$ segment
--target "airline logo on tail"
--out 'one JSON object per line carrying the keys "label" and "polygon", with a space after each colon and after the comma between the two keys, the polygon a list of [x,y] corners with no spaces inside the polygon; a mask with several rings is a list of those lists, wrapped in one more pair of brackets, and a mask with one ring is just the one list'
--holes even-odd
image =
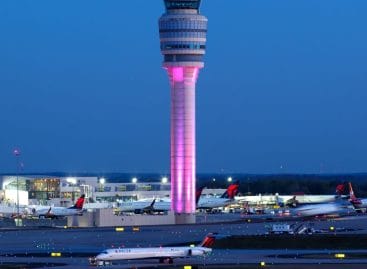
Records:
{"label": "airline logo on tail", "polygon": [[236,181],[236,182],[228,186],[227,190],[226,191],[221,197],[221,198],[225,198],[234,199],[234,197],[238,194],[239,182],[240,181]]}
{"label": "airline logo on tail", "polygon": [[345,183],[340,183],[342,184],[338,184],[336,188],[336,195],[340,196],[344,194],[345,190]]}
{"label": "airline logo on tail", "polygon": [[356,200],[357,199],[354,193],[351,182],[349,182],[348,185],[349,185],[349,189],[350,199],[352,200]]}
{"label": "airline logo on tail", "polygon": [[216,233],[209,233],[203,240],[200,244],[199,246],[202,247],[211,248],[213,245],[215,241],[216,236],[215,238]]}
{"label": "airline logo on tail", "polygon": [[83,207],[83,206],[85,199],[85,194],[81,195],[80,199],[79,197],[74,206],[68,208],[73,209],[82,209]]}
{"label": "airline logo on tail", "polygon": [[349,188],[349,197],[350,201],[353,205],[357,205],[362,203],[361,200],[356,197],[353,190],[351,182],[348,182]]}

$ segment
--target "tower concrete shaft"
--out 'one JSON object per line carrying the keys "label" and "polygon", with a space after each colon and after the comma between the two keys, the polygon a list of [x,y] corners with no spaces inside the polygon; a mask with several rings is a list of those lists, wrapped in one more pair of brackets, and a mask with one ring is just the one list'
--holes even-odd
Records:
{"label": "tower concrete shaft", "polygon": [[195,89],[198,72],[198,67],[167,67],[171,88],[171,199],[172,211],[179,213],[191,213],[195,212],[195,193],[196,171],[196,156],[195,133]]}
{"label": "tower concrete shaft", "polygon": [[190,214],[195,212],[196,157],[195,120],[195,90],[197,77],[200,69],[204,66],[203,57],[205,53],[206,44],[207,18],[199,14],[200,0],[164,0],[166,11],[160,18],[159,23],[161,50],[164,57],[163,66],[168,71],[171,89],[171,208],[175,213],[182,214]]}

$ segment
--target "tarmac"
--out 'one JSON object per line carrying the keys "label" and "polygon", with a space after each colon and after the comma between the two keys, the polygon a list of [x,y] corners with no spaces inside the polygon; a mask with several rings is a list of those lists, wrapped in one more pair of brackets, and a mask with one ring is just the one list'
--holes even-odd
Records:
{"label": "tarmac", "polygon": [[[263,234],[268,230],[269,222],[250,222],[238,214],[207,214],[198,216],[201,221],[197,224],[130,227],[120,227],[120,231],[116,231],[116,227],[98,228],[63,228],[59,219],[55,222],[48,220],[48,226],[41,222],[37,226],[37,220],[25,227],[1,227],[0,232],[0,268],[91,268],[88,258],[94,256],[104,249],[114,247],[153,247],[198,244],[208,232],[217,232],[220,237],[235,235],[250,235]],[[348,264],[348,268],[367,268],[367,244],[366,248],[358,250],[340,250],[336,251],[320,249],[309,250],[267,249],[214,249],[211,255],[204,258],[197,258],[193,257],[173,260],[175,268],[181,268],[185,265],[197,266],[197,268],[245,268],[258,268],[263,261],[269,268],[286,268],[287,264],[298,264],[296,268],[324,268],[329,264],[342,266]],[[332,233],[367,234],[367,215],[363,215],[330,220],[318,220],[312,222],[314,228],[328,230]],[[123,261],[105,268],[172,268],[172,265],[160,265],[157,260],[145,260],[143,261]],[[344,253],[344,258],[335,258],[337,253]],[[292,222],[287,220],[289,224],[301,222],[299,220]],[[352,263],[354,267],[349,267]]]}

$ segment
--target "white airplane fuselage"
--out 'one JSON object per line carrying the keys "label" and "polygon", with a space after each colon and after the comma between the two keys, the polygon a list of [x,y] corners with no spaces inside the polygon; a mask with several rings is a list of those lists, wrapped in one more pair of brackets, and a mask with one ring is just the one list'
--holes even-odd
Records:
{"label": "white airplane fuselage", "polygon": [[294,209],[296,214],[296,215],[305,217],[320,216],[337,215],[339,216],[351,214],[355,212],[351,204],[333,203],[325,203],[323,204],[318,204],[301,206],[298,208]]}
{"label": "white airplane fuselage", "polygon": [[326,203],[335,201],[335,195],[278,195],[280,196],[272,195],[258,195],[254,196],[236,196],[235,199],[238,202],[247,202],[252,205],[263,204],[274,204],[278,202],[285,203],[295,197],[298,203],[303,204],[307,204]]}
{"label": "white airplane fuselage", "polygon": [[201,247],[158,247],[156,248],[124,248],[108,249],[102,252],[96,256],[96,261],[114,261],[119,260],[142,259],[149,259],[172,258],[194,256],[203,256],[210,253],[212,250],[211,248]]}
{"label": "white airplane fuselage", "polygon": [[148,201],[135,201],[133,202],[126,202],[122,203],[122,204],[119,208],[120,211],[125,212],[133,212],[136,210],[141,210],[147,207],[152,203]]}
{"label": "white airplane fuselage", "polygon": [[234,202],[234,200],[232,199],[217,197],[205,197],[199,199],[197,206],[198,209],[211,209],[215,208],[224,207]]}
{"label": "white airplane fuselage", "polygon": [[[195,207],[198,209],[209,209],[221,207],[224,207],[228,205],[234,201],[232,200],[227,198],[213,197],[201,197],[198,202],[197,206]],[[159,201],[154,204],[154,209],[161,210],[166,210],[166,211],[170,210],[170,207],[171,203],[166,201]]]}
{"label": "white airplane fuselage", "polygon": [[34,210],[32,208],[33,214],[34,215],[40,217],[44,216],[45,217],[49,216],[56,217],[70,216],[77,215],[82,215],[84,211],[83,209],[70,208],[62,207],[43,206],[39,207],[35,207]]}
{"label": "white airplane fuselage", "polygon": [[[2,204],[0,204],[0,215],[4,217],[11,217],[9,216],[17,214],[18,210],[18,209],[16,205],[10,206]],[[26,210],[26,207],[22,205],[20,205],[19,208],[19,212],[20,214],[24,214]]]}
{"label": "white airplane fuselage", "polygon": [[367,199],[365,198],[363,199],[358,199],[359,203],[353,203],[354,207],[357,209],[366,209],[367,207]]}
{"label": "white airplane fuselage", "polygon": [[[221,207],[224,207],[232,203],[234,200],[226,198],[214,197],[203,197],[201,198],[200,198],[197,205],[197,209],[209,209]],[[144,208],[150,207],[151,201],[136,201],[134,202],[127,202],[122,204],[119,208],[120,211],[125,212],[144,211]],[[162,200],[163,201],[156,201],[153,206],[153,211],[167,211],[171,210],[171,202]]]}
{"label": "white airplane fuselage", "polygon": [[[140,211],[142,214],[145,210],[145,209],[149,208],[152,203],[152,201],[145,200],[143,201],[123,202],[121,206],[119,206],[119,211],[124,212],[133,212]],[[163,201],[155,201],[155,202],[152,209],[148,209],[148,211],[169,211],[171,203],[168,201],[161,200]]]}
{"label": "white airplane fuselage", "polygon": [[171,202],[169,201],[156,201],[153,207],[154,207],[154,210],[159,211],[167,211],[171,210]]}

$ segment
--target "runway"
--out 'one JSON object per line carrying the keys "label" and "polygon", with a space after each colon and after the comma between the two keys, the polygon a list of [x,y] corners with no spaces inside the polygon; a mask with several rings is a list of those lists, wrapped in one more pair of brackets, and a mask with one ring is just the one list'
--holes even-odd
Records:
{"label": "runway", "polygon": [[[0,251],[0,264],[2,269],[7,263],[19,264],[24,263],[23,267],[10,267],[14,268],[90,268],[88,258],[97,254],[104,249],[114,247],[144,247],[185,245],[196,244],[209,232],[216,232],[223,237],[233,235],[251,235],[262,234],[267,231],[268,222],[262,223],[240,222],[234,223],[201,223],[193,225],[142,226],[138,227],[124,227],[124,232],[116,232],[115,227],[107,228],[42,228],[0,229],[1,246]],[[341,251],[346,254],[344,259],[336,259],[334,254],[340,251],[320,250],[292,250],[262,249],[258,250],[242,249],[214,249],[211,255],[205,258],[190,258],[174,260],[174,264],[178,266],[189,264],[201,266],[220,265],[231,265],[231,268],[247,268],[243,266],[259,265],[261,261],[272,266],[278,266],[297,263],[304,264],[325,264],[329,263],[336,264],[367,264],[367,243],[366,249],[349,251],[345,250]],[[344,231],[340,228],[354,228],[350,231],[339,233],[367,234],[367,216],[357,216],[343,219],[313,222],[316,229],[327,229],[332,226],[335,231]],[[166,267],[155,260],[147,260],[145,261],[125,261],[106,268],[148,268],[152,266]],[[214,216],[219,219],[229,217],[224,214]],[[60,257],[52,257],[51,252],[60,253]],[[235,218],[236,214],[230,217]]]}

